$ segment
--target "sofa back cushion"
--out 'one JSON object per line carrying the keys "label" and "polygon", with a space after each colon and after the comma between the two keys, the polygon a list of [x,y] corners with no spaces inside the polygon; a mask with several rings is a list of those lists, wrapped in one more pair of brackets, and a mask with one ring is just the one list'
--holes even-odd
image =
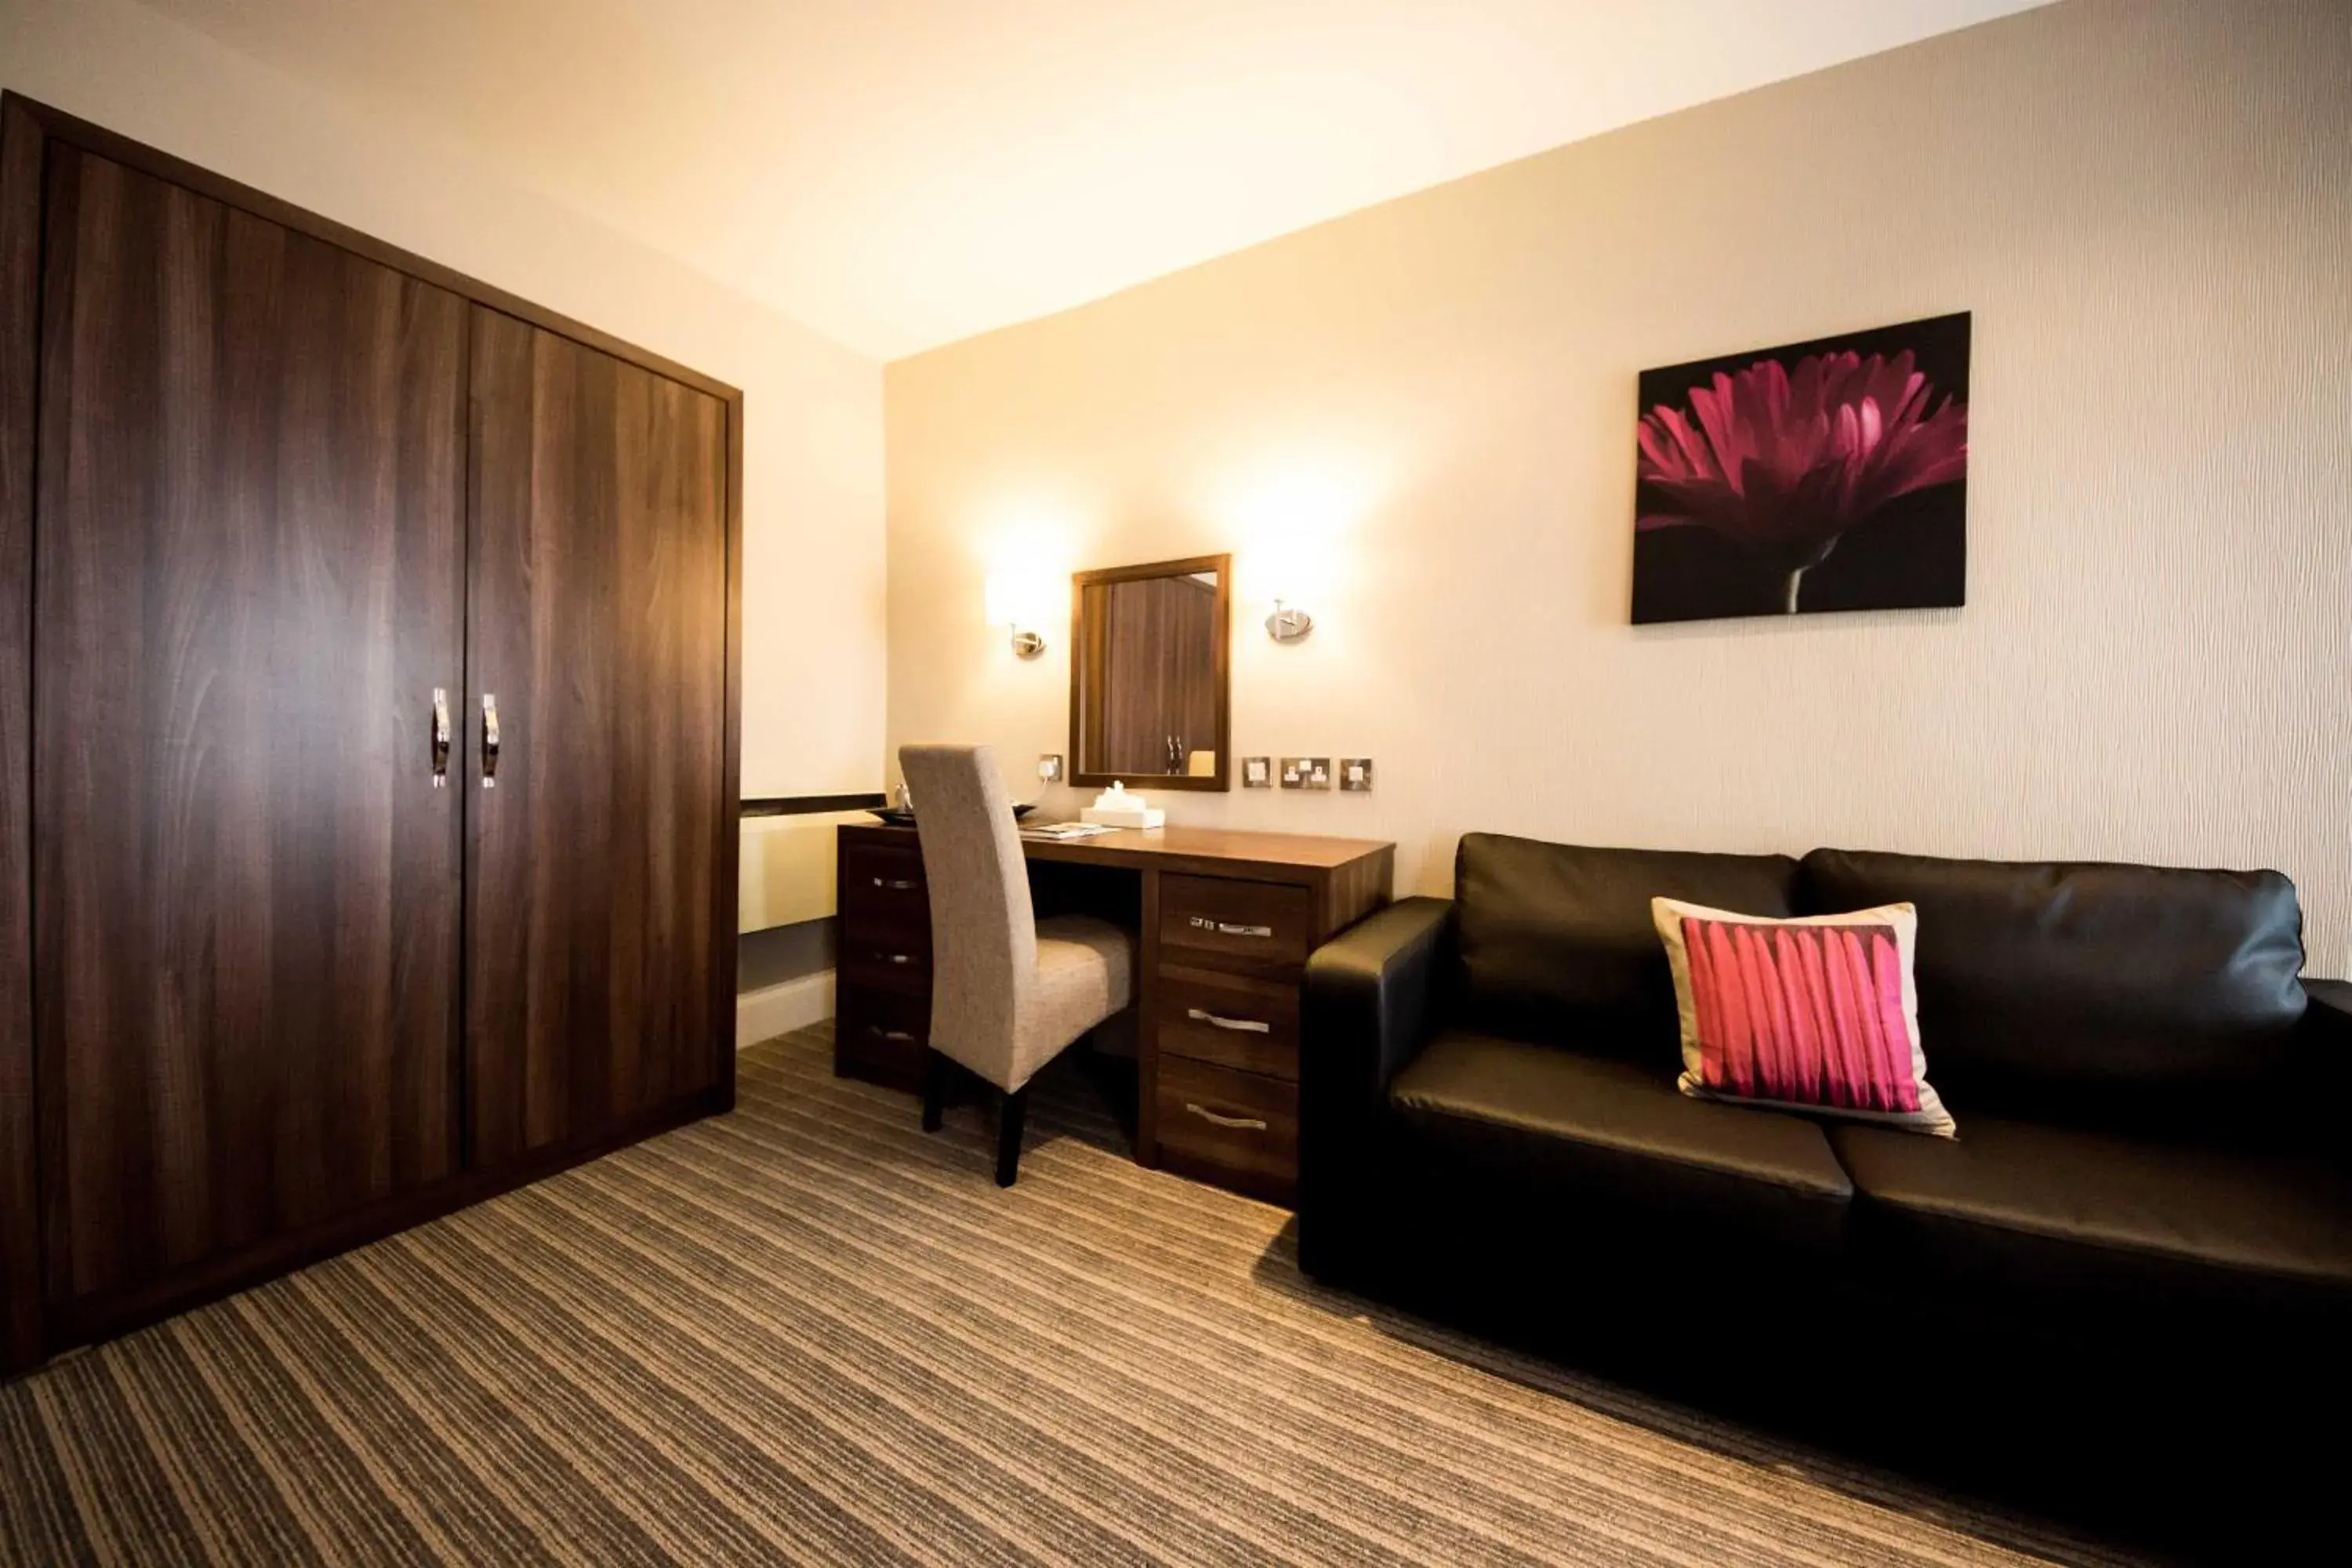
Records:
{"label": "sofa back cushion", "polygon": [[1577,847],[1492,834],[1468,834],[1457,849],[1455,1006],[1466,1025],[1510,1038],[1562,1043],[1651,1062],[1668,1076],[1678,1060],[1679,1023],[1671,970],[1653,921],[1650,900],[1660,896],[1775,919],[1791,914],[1798,863],[1785,856],[1743,856]]}
{"label": "sofa back cushion", "polygon": [[2071,1120],[2128,1123],[2156,1119],[2198,1121],[2281,1075],[2303,1010],[2301,917],[2294,885],[2280,873],[2182,869],[2086,862],[2002,863],[1819,848],[1803,859],[1799,898],[1807,912],[1831,912],[1906,900],[1917,908],[1916,990],[1922,1042],[1935,1080],[1963,1122],[1971,1105]]}

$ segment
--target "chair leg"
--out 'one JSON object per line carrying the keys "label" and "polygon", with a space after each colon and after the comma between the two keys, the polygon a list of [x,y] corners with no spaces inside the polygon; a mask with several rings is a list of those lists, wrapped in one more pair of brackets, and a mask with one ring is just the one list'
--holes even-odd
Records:
{"label": "chair leg", "polygon": [[1014,1185],[1021,1152],[1028,1089],[1025,1084],[1021,1089],[1008,1092],[1004,1097],[1000,1120],[1000,1138],[996,1179],[1000,1188]]}
{"label": "chair leg", "polygon": [[950,1067],[950,1060],[942,1052],[927,1049],[921,1119],[923,1131],[934,1133],[942,1124],[943,1110],[949,1085]]}

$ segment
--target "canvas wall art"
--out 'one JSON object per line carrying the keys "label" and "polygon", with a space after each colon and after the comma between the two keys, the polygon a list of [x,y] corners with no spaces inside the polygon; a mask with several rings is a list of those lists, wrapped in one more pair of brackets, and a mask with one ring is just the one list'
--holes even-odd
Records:
{"label": "canvas wall art", "polygon": [[1836,611],[1961,605],[1965,588],[1969,315],[1960,313],[1654,370],[1640,374],[1633,621],[1642,623]]}

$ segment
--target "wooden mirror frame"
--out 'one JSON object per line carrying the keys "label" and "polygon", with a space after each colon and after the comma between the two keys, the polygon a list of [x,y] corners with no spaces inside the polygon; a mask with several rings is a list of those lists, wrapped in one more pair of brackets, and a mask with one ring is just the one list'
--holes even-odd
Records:
{"label": "wooden mirror frame", "polygon": [[[1232,556],[1226,553],[1087,571],[1073,574],[1071,622],[1070,782],[1073,787],[1106,788],[1117,780],[1134,779],[1143,792],[1171,790],[1224,793],[1231,790],[1230,709]],[[1197,574],[1214,572],[1217,583],[1213,616],[1215,713],[1213,735],[1217,766],[1213,775],[1120,774],[1086,769],[1087,699],[1091,686],[1098,685],[1104,648],[1100,627],[1090,637],[1084,613],[1087,587],[1124,582]]]}

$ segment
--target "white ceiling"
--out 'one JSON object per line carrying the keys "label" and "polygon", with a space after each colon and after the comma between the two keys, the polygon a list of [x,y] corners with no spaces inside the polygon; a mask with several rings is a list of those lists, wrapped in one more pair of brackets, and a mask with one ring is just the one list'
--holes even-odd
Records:
{"label": "white ceiling", "polygon": [[520,180],[671,254],[831,337],[886,360],[1068,306],[1339,214],[1602,131],[2042,3],[2032,0],[144,0],[248,54],[442,131]]}

